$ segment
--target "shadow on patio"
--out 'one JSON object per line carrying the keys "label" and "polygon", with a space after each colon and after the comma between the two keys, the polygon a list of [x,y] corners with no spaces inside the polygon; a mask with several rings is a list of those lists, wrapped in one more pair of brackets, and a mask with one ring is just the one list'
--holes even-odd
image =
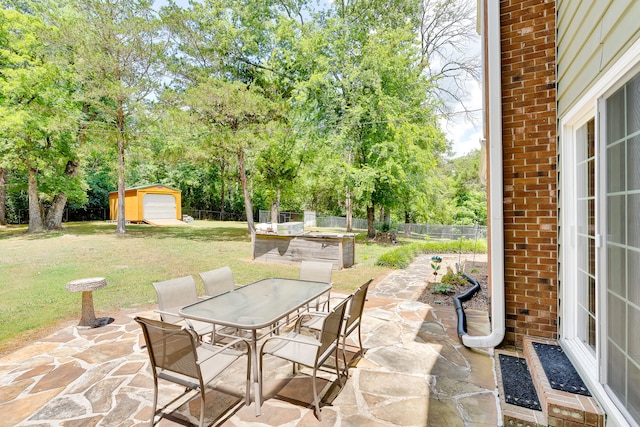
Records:
{"label": "shadow on patio", "polygon": [[[344,426],[381,425],[418,426],[496,426],[500,424],[493,358],[487,352],[468,349],[461,345],[457,336],[455,310],[449,307],[434,308],[416,301],[429,272],[429,256],[420,256],[407,269],[395,271],[372,285],[365,308],[362,327],[365,354],[363,358],[354,358],[350,377],[344,386],[338,388],[335,374],[320,371],[318,385],[325,400],[321,423],[314,417],[309,371],[304,369],[295,378],[291,377],[291,365],[272,358],[265,359],[264,376],[265,398],[261,416],[256,418],[253,405],[243,406],[244,364],[240,362],[221,377],[218,389],[207,394],[207,424],[229,426],[304,426],[309,425]],[[132,319],[137,315],[156,317],[152,311],[124,311],[113,315],[114,322],[98,329],[78,329],[71,323],[56,333],[0,359],[0,396],[1,426],[62,425],[67,427],[93,425],[111,426],[148,424],[152,412],[153,384],[140,327]],[[197,423],[200,402],[196,399],[187,404],[184,400],[171,403],[164,411],[158,426],[188,425]],[[486,312],[466,311],[470,335],[485,335],[490,324]],[[165,406],[183,391],[181,387],[160,382],[159,408]]]}

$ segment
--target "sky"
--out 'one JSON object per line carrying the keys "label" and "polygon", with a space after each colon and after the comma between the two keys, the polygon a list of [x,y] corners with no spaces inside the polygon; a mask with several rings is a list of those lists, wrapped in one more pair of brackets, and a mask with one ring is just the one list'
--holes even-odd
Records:
{"label": "sky", "polygon": [[462,114],[457,114],[450,120],[441,120],[442,129],[446,132],[448,140],[452,142],[452,148],[454,152],[453,157],[458,157],[467,154],[475,149],[480,149],[480,140],[482,137],[482,91],[480,82],[469,82],[469,90],[471,94],[471,99],[469,100],[467,108],[475,111],[473,123]]}

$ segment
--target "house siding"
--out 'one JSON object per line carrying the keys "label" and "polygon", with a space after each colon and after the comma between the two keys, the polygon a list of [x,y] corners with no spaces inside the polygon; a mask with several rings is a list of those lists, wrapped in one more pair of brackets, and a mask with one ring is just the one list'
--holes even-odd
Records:
{"label": "house siding", "polygon": [[600,1],[558,0],[557,5],[557,39],[557,77],[558,117],[562,117],[585,93],[640,36],[640,28],[637,23],[640,12],[640,2],[628,0],[624,1],[616,0]]}
{"label": "house siding", "polygon": [[502,0],[501,5],[502,111],[503,115],[504,241],[506,331],[504,343],[522,348],[523,336],[556,339],[558,334],[557,243],[556,107],[555,44],[555,1],[528,0]]}

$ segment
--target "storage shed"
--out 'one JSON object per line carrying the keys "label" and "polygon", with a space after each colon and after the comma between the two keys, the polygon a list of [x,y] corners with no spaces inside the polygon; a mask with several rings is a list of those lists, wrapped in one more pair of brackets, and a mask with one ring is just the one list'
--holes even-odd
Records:
{"label": "storage shed", "polygon": [[[181,198],[181,191],[159,184],[149,185],[131,188],[125,190],[125,220],[132,222],[145,222],[151,224],[182,223]],[[118,196],[117,191],[109,193],[110,220],[117,220]]]}

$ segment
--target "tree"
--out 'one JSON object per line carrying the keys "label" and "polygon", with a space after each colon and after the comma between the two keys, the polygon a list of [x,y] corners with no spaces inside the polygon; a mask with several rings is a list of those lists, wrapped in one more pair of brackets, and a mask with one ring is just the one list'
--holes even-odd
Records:
{"label": "tree", "polygon": [[0,225],[6,225],[6,211],[7,191],[6,189],[7,173],[6,169],[0,167]]}
{"label": "tree", "polygon": [[228,82],[211,79],[191,88],[185,92],[185,102],[189,109],[191,115],[200,123],[206,125],[212,136],[216,136],[218,144],[226,150],[235,153],[237,161],[244,198],[249,233],[253,237],[255,230],[252,205],[246,166],[246,152],[255,145],[260,137],[259,130],[272,120],[274,113],[269,102],[255,87],[239,82]]}
{"label": "tree", "polygon": [[473,40],[478,38],[476,31],[476,2],[468,0],[420,0],[420,26],[419,30],[421,46],[420,67],[427,78],[436,84],[429,86],[431,93],[441,101],[438,105],[440,113],[449,118],[454,112],[454,108],[462,108],[469,118],[473,112],[466,106],[469,98],[468,81],[480,81],[481,65],[479,59],[479,49],[475,52],[468,48]]}
{"label": "tree", "polygon": [[[71,96],[70,78],[66,69],[51,42],[57,35],[56,28],[46,24],[41,18],[12,9],[0,10],[1,57],[0,84],[0,131],[3,137],[0,141],[0,151],[2,155],[2,167],[25,172],[27,176],[29,201],[29,232],[40,232],[45,230],[45,224],[52,228],[56,222],[45,222],[45,211],[43,201],[51,203],[47,196],[58,194],[65,188],[70,191],[74,185],[64,179],[65,168],[60,168],[60,163],[74,162],[75,156],[72,138],[73,128],[78,116],[78,109]],[[48,216],[55,214],[50,208]]]}
{"label": "tree", "polygon": [[118,209],[116,233],[125,233],[125,158],[128,145],[133,142],[136,118],[145,104],[151,102],[155,90],[162,80],[159,65],[166,44],[161,38],[159,22],[149,0],[87,0],[79,3],[73,3],[76,7],[65,28],[77,56],[75,67],[81,87],[82,101],[90,105],[101,118],[107,128],[97,130],[109,142],[113,142],[117,151],[118,193]]}
{"label": "tree", "polygon": [[[402,206],[403,196],[411,184],[408,179],[426,180],[439,157],[446,149],[447,143],[435,120],[434,103],[427,90],[430,83],[422,78],[418,67],[419,47],[415,44],[414,31],[418,22],[412,19],[412,1],[352,3],[338,1],[327,16],[326,23],[321,29],[316,56],[325,55],[324,61],[318,59],[313,74],[302,86],[305,95],[303,101],[314,127],[326,133],[325,140],[331,143],[336,153],[342,153],[339,176],[345,190],[345,205],[349,229],[352,204],[366,209],[368,220],[368,237],[375,237],[374,219],[375,207],[393,208]],[[413,172],[408,174],[411,170],[421,170],[423,174]],[[419,158],[424,164],[418,165]]]}
{"label": "tree", "polygon": [[480,150],[475,150],[465,155],[451,160],[449,170],[449,175],[451,176],[453,195],[455,206],[454,219],[454,223],[468,225],[474,224],[487,225],[487,212],[486,187],[481,181],[479,176],[480,160],[481,155]]}

